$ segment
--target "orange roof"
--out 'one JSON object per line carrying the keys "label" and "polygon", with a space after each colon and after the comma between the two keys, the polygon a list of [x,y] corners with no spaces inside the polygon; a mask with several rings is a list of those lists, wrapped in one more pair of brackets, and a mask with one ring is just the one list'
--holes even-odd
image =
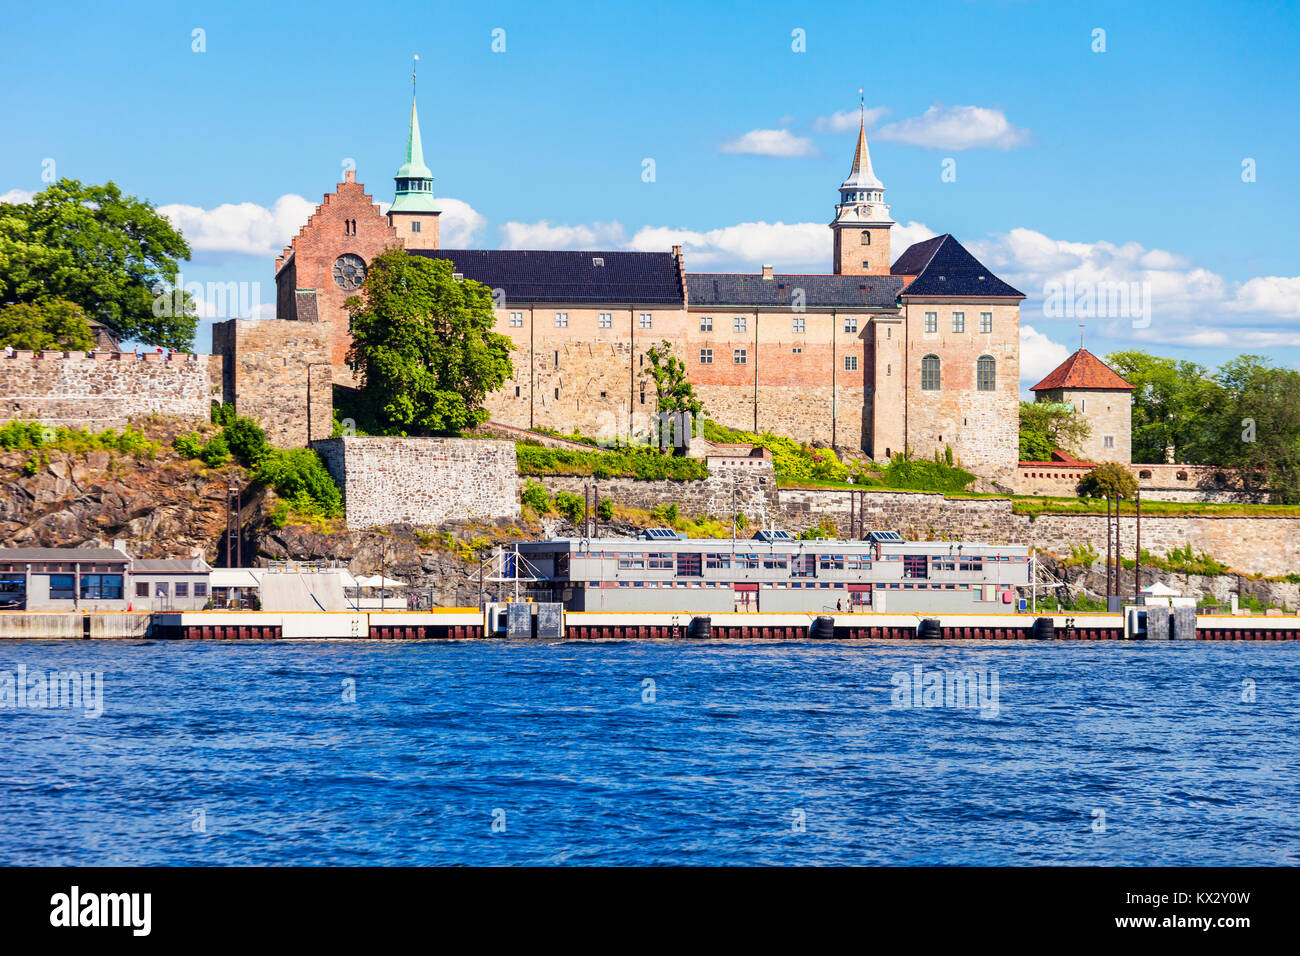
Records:
{"label": "orange roof", "polygon": [[1081,348],[1030,390],[1034,391],[1070,388],[1074,389],[1131,390],[1135,388],[1103,362],[1085,349]]}

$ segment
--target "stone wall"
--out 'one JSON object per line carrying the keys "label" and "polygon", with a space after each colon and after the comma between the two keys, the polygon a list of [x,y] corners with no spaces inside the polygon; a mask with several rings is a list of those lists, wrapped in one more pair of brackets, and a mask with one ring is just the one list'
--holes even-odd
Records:
{"label": "stone wall", "polygon": [[[1267,492],[1245,491],[1235,473],[1206,465],[1135,464],[1128,467],[1136,476],[1143,500],[1232,503],[1262,503],[1268,500]],[[1089,462],[1022,462],[1018,465],[1014,489],[1021,494],[1068,497],[1077,496],[1079,483],[1095,465]]]}
{"label": "stone wall", "polygon": [[677,504],[683,515],[694,517],[709,515],[725,520],[734,513],[744,514],[750,521],[763,525],[768,524],[776,513],[776,481],[770,460],[739,458],[709,457],[707,461],[709,475],[704,480],[686,481],[659,480],[642,481],[629,478],[595,479],[588,476],[552,475],[538,477],[520,476],[520,488],[529,480],[540,481],[550,492],[565,491],[582,496],[585,485],[595,485],[598,499],[609,498],[618,506],[648,510],[658,505]]}
{"label": "stone wall", "polygon": [[348,527],[356,529],[392,524],[436,526],[452,520],[514,518],[520,514],[515,446],[512,441],[485,439],[356,437],[327,439],[313,442],[311,447],[318,451],[344,495]]}
{"label": "stone wall", "polygon": [[154,414],[207,420],[213,395],[207,355],[174,354],[101,352],[44,352],[18,351],[10,358],[0,351],[0,421],[23,419],[96,430],[124,427],[131,418]]}
{"label": "stone wall", "polygon": [[[1010,498],[952,499],[936,494],[866,490],[863,494],[865,530],[897,530],[910,539],[948,538],[998,544],[1024,544],[1069,556],[1072,546],[1090,544],[1099,555],[1106,555],[1105,515],[1056,514],[1024,515],[1013,513]],[[1300,572],[1300,517],[1171,516],[1144,515],[1142,521],[1142,547],[1153,554],[1164,555],[1173,549],[1190,545],[1195,552],[1205,552],[1241,573],[1281,575]],[[843,537],[850,533],[851,491],[781,489],[776,523],[795,532],[829,517]],[[1131,558],[1134,550],[1135,520],[1127,514],[1121,521],[1121,546]]]}
{"label": "stone wall", "polygon": [[254,418],[263,426],[272,445],[280,447],[304,447],[311,440],[329,437],[333,427],[333,405],[331,363],[332,336],[328,326],[322,323],[234,319],[213,324],[213,359],[221,363],[221,401],[233,404],[238,414]]}

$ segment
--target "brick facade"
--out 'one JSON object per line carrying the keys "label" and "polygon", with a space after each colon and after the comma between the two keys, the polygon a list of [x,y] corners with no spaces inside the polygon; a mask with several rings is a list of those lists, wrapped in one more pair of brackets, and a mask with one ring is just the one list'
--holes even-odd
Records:
{"label": "brick facade", "polygon": [[42,352],[18,351],[10,358],[0,352],[0,420],[34,420],[50,424],[98,430],[123,427],[133,418],[154,414],[207,420],[214,391],[209,355],[143,353],[97,352]]}

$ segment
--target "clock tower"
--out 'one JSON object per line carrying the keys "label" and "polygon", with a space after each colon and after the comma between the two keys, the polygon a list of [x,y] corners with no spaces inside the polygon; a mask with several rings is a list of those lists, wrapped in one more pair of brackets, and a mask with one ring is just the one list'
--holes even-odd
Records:
{"label": "clock tower", "polygon": [[833,273],[839,275],[888,275],[890,270],[890,230],[894,223],[889,214],[889,208],[883,201],[884,185],[874,174],[865,136],[864,116],[860,122],[860,130],[852,168],[848,177],[839,188],[840,200],[836,207],[836,215],[830,226],[833,233]]}

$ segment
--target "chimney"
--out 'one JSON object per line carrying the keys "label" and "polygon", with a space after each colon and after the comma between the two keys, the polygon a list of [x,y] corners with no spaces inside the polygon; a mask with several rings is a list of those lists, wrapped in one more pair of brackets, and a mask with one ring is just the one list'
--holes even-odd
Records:
{"label": "chimney", "polygon": [[762,278],[765,280],[769,280],[773,279],[773,266],[769,264],[764,264],[762,267]]}
{"label": "chimney", "polygon": [[345,183],[356,183],[356,176],[355,169],[347,169],[345,172]]}
{"label": "chimney", "polygon": [[682,255],[682,245],[672,245],[671,250],[673,257],[677,259],[681,259]]}

